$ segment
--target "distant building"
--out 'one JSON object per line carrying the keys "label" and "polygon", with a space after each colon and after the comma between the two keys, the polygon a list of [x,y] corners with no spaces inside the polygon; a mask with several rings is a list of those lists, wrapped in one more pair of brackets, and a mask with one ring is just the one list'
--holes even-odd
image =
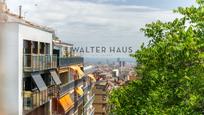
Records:
{"label": "distant building", "polygon": [[119,77],[119,69],[114,69],[112,72],[113,75],[111,76],[115,77]]}
{"label": "distant building", "polygon": [[108,93],[111,89],[107,81],[100,81],[96,82],[94,89],[95,97],[94,103],[93,103],[95,110],[95,115],[108,115],[109,111],[108,98]]}

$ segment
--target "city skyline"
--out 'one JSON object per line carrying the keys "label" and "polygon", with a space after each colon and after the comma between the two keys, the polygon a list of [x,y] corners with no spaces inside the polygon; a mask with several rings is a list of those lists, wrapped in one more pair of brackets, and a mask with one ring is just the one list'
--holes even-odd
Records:
{"label": "city skyline", "polygon": [[[133,47],[134,52],[141,47],[140,46],[143,42],[147,42],[148,38],[147,40],[139,29],[145,26],[145,24],[156,20],[169,21],[177,17],[180,17],[180,15],[172,13],[172,9],[181,6],[188,6],[194,2],[190,0],[175,0],[169,1],[165,0],[160,0],[154,3],[153,0],[142,0],[144,1],[136,0],[53,0],[53,2],[49,2],[48,0],[35,0],[31,1],[21,0],[11,1],[13,0],[7,0],[8,5],[12,12],[18,13],[18,6],[21,5],[23,6],[22,11],[22,15],[27,19],[40,24],[46,25],[55,29],[57,34],[63,41],[75,44],[75,46],[80,47],[100,46],[113,47],[117,47],[121,46],[126,47]],[[115,57],[115,54],[106,53],[108,54],[86,54],[83,56],[92,57]],[[126,58],[130,55],[126,54],[117,54],[117,57],[122,57]]]}

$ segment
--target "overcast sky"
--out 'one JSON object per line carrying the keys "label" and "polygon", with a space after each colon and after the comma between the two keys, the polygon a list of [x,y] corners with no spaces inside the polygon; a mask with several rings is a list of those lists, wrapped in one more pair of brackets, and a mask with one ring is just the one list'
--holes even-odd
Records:
{"label": "overcast sky", "polygon": [[[131,47],[135,50],[139,49],[141,44],[147,41],[140,29],[142,27],[147,23],[158,20],[169,21],[180,15],[176,14],[173,14],[171,10],[179,6],[187,6],[192,5],[194,0],[14,0],[7,0],[8,6],[12,11],[17,13],[19,4],[23,6],[23,14],[25,18],[34,22],[40,24],[46,25],[55,29],[57,34],[62,40],[70,43],[74,43],[76,46],[80,46],[84,47],[89,46],[124,46]],[[113,57],[116,54],[99,54],[101,55]],[[129,54],[117,54],[117,56],[125,57]],[[89,56],[93,56],[93,54],[89,54]]]}

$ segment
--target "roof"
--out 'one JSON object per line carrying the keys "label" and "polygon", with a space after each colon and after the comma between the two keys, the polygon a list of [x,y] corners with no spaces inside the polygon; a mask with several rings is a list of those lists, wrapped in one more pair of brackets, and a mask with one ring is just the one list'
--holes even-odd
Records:
{"label": "roof", "polygon": [[74,45],[72,44],[63,42],[60,40],[53,40],[54,45],[57,46],[72,47]]}
{"label": "roof", "polygon": [[2,9],[1,13],[0,11],[0,21],[1,23],[12,22],[18,23],[28,26],[39,29],[43,31],[50,32],[50,33],[54,33],[54,29],[51,28],[46,26],[36,24],[30,21],[26,20],[22,17],[19,16],[19,15],[12,13],[7,9],[6,4],[4,4],[5,9]]}
{"label": "roof", "polygon": [[96,84],[97,85],[99,85],[103,86],[107,85],[107,81],[103,80],[99,80],[101,81],[97,81]]}

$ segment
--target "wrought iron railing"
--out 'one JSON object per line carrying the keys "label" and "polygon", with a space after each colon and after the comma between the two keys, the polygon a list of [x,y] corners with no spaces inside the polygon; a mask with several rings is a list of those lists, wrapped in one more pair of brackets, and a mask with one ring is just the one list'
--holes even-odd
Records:
{"label": "wrought iron railing", "polygon": [[55,55],[47,55],[39,54],[41,55],[35,54],[24,54],[24,71],[26,72],[30,72],[39,71],[55,68],[57,68],[57,56]]}

